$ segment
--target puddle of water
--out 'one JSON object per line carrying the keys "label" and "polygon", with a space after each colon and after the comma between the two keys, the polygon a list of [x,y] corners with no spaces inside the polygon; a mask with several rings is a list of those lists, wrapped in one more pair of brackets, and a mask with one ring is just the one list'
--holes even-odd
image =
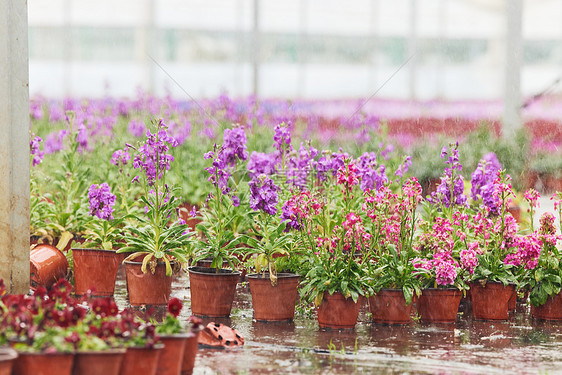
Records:
{"label": "puddle of water", "polygon": [[[226,319],[204,319],[204,324],[213,321],[224,323],[238,330],[245,337],[245,347],[232,350],[200,349],[195,365],[194,375],[229,374],[359,374],[367,373],[388,374],[423,374],[428,373],[451,374],[562,374],[562,323],[537,322],[531,319],[527,306],[520,304],[508,322],[488,322],[472,320],[470,312],[464,311],[455,324],[443,325],[416,324],[409,326],[384,326],[370,324],[366,306],[362,308],[356,329],[351,331],[323,331],[319,329],[315,318],[298,314],[292,323],[265,323],[253,321],[251,299],[247,284],[239,284],[231,316]],[[182,273],[172,284],[172,295],[181,299],[185,303],[181,315],[186,320],[191,314],[189,302],[188,276]],[[124,272],[120,269],[117,280],[115,299],[120,308],[127,307],[127,296]],[[163,314],[166,309],[157,309],[155,314]]]}

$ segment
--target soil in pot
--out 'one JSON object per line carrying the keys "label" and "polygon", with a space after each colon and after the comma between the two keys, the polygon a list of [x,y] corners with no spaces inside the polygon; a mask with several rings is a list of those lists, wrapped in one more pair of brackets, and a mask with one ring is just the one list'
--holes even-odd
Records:
{"label": "soil in pot", "polygon": [[118,254],[114,251],[110,250],[94,249],[72,249],[72,253],[74,266],[75,290],[75,294],[79,296],[86,294],[89,289],[93,290],[93,296],[112,296],[114,292],[117,273],[120,264],[124,258],[124,254]]}
{"label": "soil in pot", "polygon": [[71,353],[52,353],[48,354],[40,353],[29,353],[19,352],[17,361],[14,362],[12,375],[71,375],[73,366],[74,355]]}
{"label": "soil in pot", "polygon": [[92,351],[79,351],[75,353],[73,369],[72,375],[119,375],[120,370],[126,349],[112,349],[114,350]]}
{"label": "soil in pot", "polygon": [[534,319],[546,320],[553,321],[562,321],[562,293],[559,293],[553,296],[549,296],[544,304],[540,306],[533,306],[531,303],[531,314]]}
{"label": "soil in pot", "polygon": [[327,292],[325,292],[321,303],[318,309],[318,323],[321,328],[342,329],[353,329],[357,322],[360,307],[362,302],[361,298],[356,302],[351,298],[346,299],[342,293],[336,292],[331,295]]}
{"label": "soil in pot", "polygon": [[66,276],[68,268],[68,262],[65,256],[60,250],[53,246],[46,244],[41,244],[34,247],[30,250],[30,273],[31,287],[34,291],[38,286],[42,286],[49,288],[61,278]]}
{"label": "soil in pot", "polygon": [[407,305],[402,289],[381,289],[376,295],[369,297],[369,309],[372,315],[372,319],[374,323],[383,324],[398,325],[409,324],[413,321],[411,317],[412,309],[415,301]]}
{"label": "soil in pot", "polygon": [[440,289],[438,288],[430,288],[422,290],[422,295],[418,298],[417,303],[418,314],[422,322],[441,323],[455,323],[462,295],[462,291],[455,288]]}
{"label": "soil in pot", "polygon": [[298,290],[299,276],[295,274],[285,273],[277,273],[277,286],[272,286],[269,274],[267,272],[263,278],[261,274],[251,274],[247,276],[249,281],[250,289],[254,311],[254,318],[258,321],[287,321],[294,319],[295,306],[298,295]]}
{"label": "soil in pot", "polygon": [[167,305],[171,292],[172,276],[167,276],[165,262],[159,262],[157,266],[154,275],[147,267],[147,272],[143,273],[141,269],[142,262],[134,261],[124,261],[125,268],[129,301],[132,306],[147,305]]}
{"label": "soil in pot", "polygon": [[191,267],[189,269],[191,301],[191,309],[193,315],[205,317],[227,317],[230,315],[238,281],[239,280],[241,272],[223,269],[218,270],[213,268]]}
{"label": "soil in pot", "polygon": [[9,347],[0,347],[0,375],[11,375],[14,363],[18,356],[17,352],[13,349]]}
{"label": "soil in pot", "polygon": [[473,315],[475,319],[488,320],[507,320],[509,317],[509,311],[508,307],[509,299],[513,296],[515,289],[515,285],[509,285],[505,286],[501,283],[495,282],[488,282],[483,286],[478,281],[470,285],[471,290],[472,306]]}

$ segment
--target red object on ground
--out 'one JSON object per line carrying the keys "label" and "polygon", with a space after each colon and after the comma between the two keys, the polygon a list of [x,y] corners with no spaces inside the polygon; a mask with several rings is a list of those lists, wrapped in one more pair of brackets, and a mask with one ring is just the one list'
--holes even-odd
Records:
{"label": "red object on ground", "polygon": [[219,348],[231,348],[245,345],[244,344],[244,338],[240,335],[238,331],[230,327],[219,323],[211,322],[200,332],[199,339],[199,344]]}

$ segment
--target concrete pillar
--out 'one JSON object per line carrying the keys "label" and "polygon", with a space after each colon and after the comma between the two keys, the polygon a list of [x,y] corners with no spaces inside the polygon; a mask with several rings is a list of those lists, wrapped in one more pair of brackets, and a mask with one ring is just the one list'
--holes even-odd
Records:
{"label": "concrete pillar", "polygon": [[0,0],[0,134],[0,205],[0,275],[10,293],[27,293],[29,289],[29,158],[29,101],[27,1]]}
{"label": "concrete pillar", "polygon": [[523,0],[505,0],[506,29],[505,44],[505,53],[504,70],[505,68],[504,85],[503,134],[504,137],[512,137],[522,126],[522,121],[520,111],[522,103],[521,100],[521,75],[523,50],[522,45],[522,26]]}

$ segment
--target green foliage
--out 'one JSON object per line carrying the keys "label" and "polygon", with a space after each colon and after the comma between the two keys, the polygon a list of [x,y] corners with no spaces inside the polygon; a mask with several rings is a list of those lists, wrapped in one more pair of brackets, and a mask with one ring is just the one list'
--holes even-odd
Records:
{"label": "green foliage", "polygon": [[411,261],[412,253],[411,249],[404,249],[399,253],[394,245],[389,245],[381,254],[376,257],[369,270],[369,272],[372,282],[372,286],[375,292],[379,292],[381,288],[402,289],[407,304],[410,304],[414,295],[421,296],[421,285],[420,278],[426,271],[423,269],[415,268]]}

